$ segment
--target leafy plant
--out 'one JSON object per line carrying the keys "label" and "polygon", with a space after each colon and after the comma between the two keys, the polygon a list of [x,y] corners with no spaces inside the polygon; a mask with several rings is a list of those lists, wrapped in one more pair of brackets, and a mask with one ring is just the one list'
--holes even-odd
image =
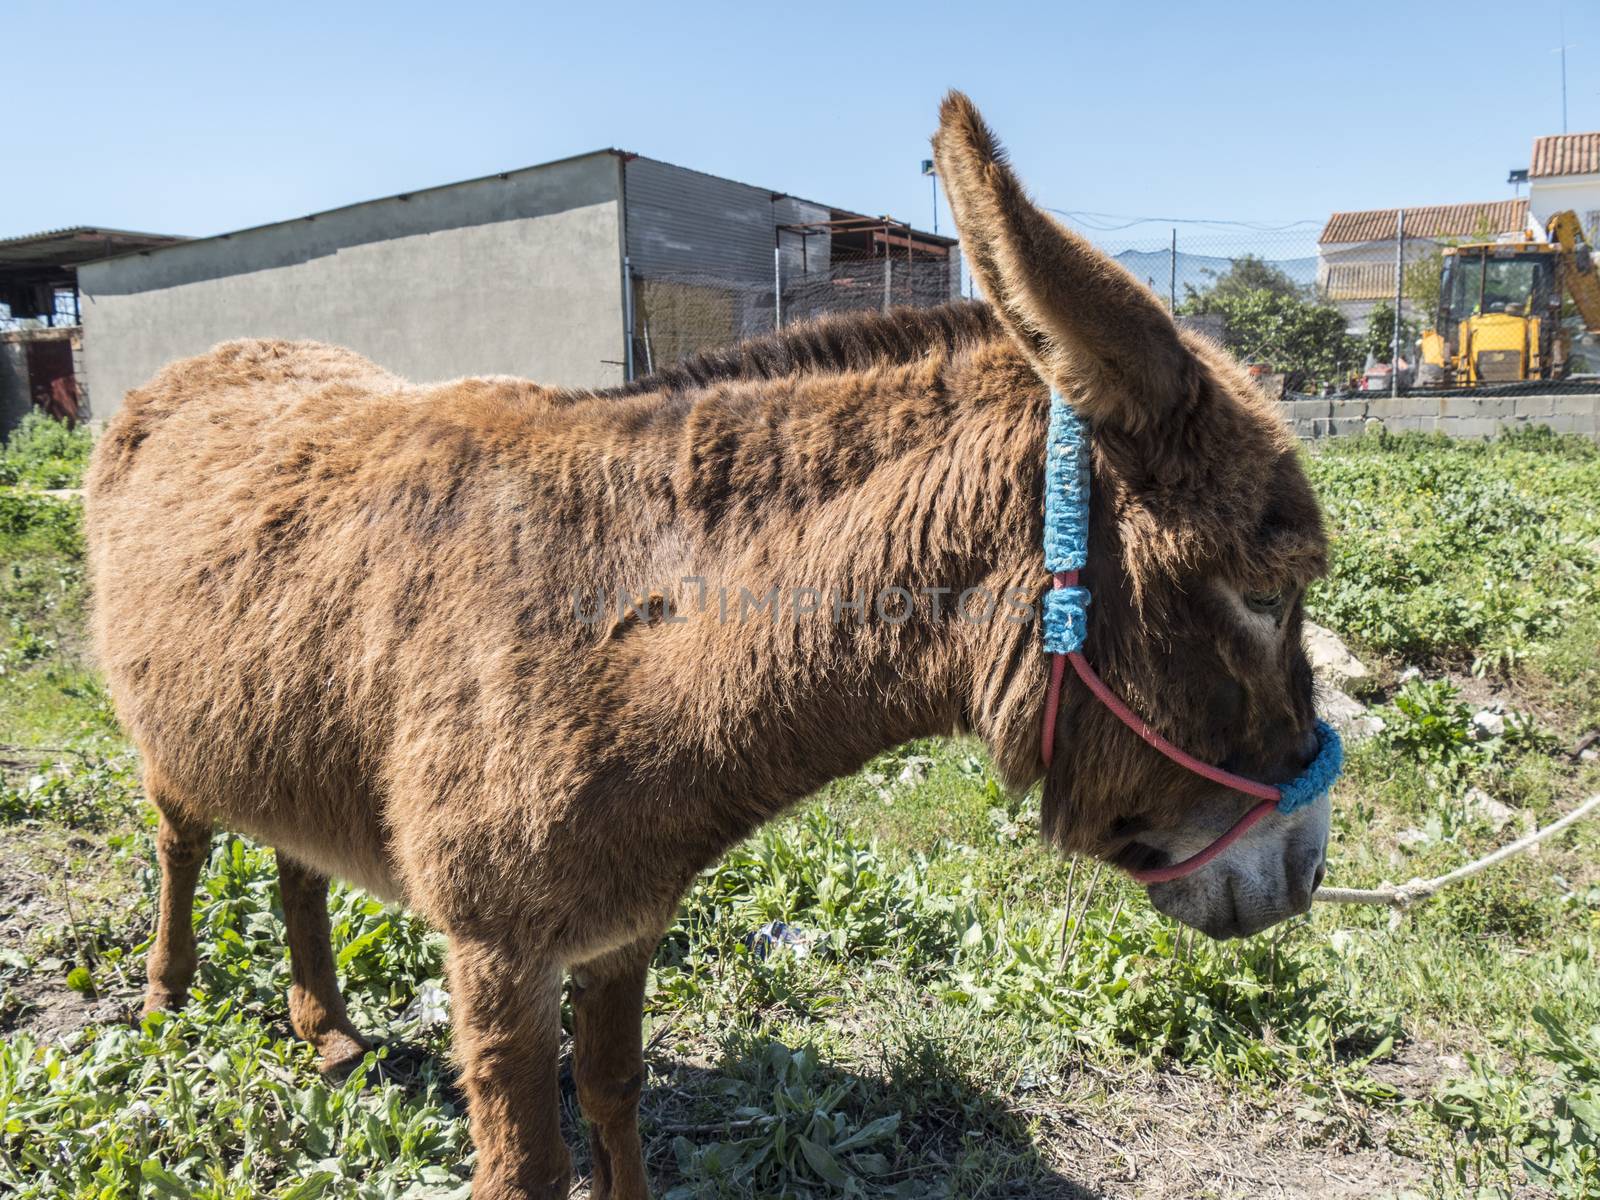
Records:
{"label": "leafy plant", "polygon": [[1535,430],[1502,437],[1491,443],[1467,443],[1409,435],[1338,439],[1309,456],[1307,466],[1322,499],[1333,536],[1329,578],[1313,587],[1308,600],[1313,617],[1372,649],[1420,662],[1457,662],[1503,674],[1541,655],[1576,613],[1600,608],[1600,453],[1594,443]]}
{"label": "leafy plant", "polygon": [[[1367,331],[1358,344],[1358,353],[1371,358],[1380,363],[1390,363],[1393,358],[1395,327],[1395,312],[1393,303],[1386,300],[1375,304],[1369,315]],[[1419,325],[1413,320],[1402,318],[1400,325],[1400,347],[1402,358],[1409,360],[1414,357],[1414,348],[1420,336]]]}
{"label": "leafy plant", "polygon": [[1266,288],[1224,288],[1225,278],[1211,291],[1191,296],[1179,309],[1188,315],[1217,314],[1224,319],[1224,343],[1244,362],[1265,362],[1279,370],[1317,380],[1337,379],[1355,360],[1354,344],[1345,332],[1345,317],[1335,308],[1310,301],[1297,294]]}
{"label": "leafy plant", "polygon": [[99,830],[127,817],[139,803],[139,786],[133,758],[125,753],[109,756],[87,752],[82,757],[36,771],[14,784],[0,783],[0,824],[28,820],[50,820],[78,829]]}
{"label": "leafy plant", "polygon": [[1533,1050],[1554,1069],[1549,1078],[1506,1076],[1484,1057],[1472,1056],[1469,1075],[1439,1088],[1434,1107],[1440,1118],[1466,1136],[1473,1153],[1455,1163],[1459,1180],[1478,1184],[1481,1194],[1511,1196],[1519,1172],[1564,1200],[1579,1200],[1600,1193],[1600,1026],[1575,1030],[1547,1009],[1535,1008],[1532,1016],[1546,1036]]}
{"label": "leafy plant", "polygon": [[80,487],[92,447],[92,438],[85,426],[70,426],[35,409],[25,415],[0,450],[0,484],[27,484],[38,488],[55,489]]}
{"label": "leafy plant", "polygon": [[883,1150],[892,1149],[901,1116],[893,1112],[865,1120],[850,1110],[853,1084],[849,1079],[827,1080],[812,1046],[794,1050],[774,1041],[760,1050],[740,1054],[720,1092],[729,1128],[748,1132],[727,1140],[695,1143],[681,1136],[673,1142],[681,1183],[667,1193],[667,1200],[693,1200],[717,1196],[852,1197],[892,1197],[922,1194],[888,1179],[891,1163]]}
{"label": "leafy plant", "polygon": [[1447,679],[1430,680],[1414,679],[1403,685],[1387,708],[1380,711],[1385,724],[1380,735],[1389,746],[1424,763],[1439,767],[1453,776],[1476,751],[1472,730],[1472,709],[1459,700],[1459,690]]}

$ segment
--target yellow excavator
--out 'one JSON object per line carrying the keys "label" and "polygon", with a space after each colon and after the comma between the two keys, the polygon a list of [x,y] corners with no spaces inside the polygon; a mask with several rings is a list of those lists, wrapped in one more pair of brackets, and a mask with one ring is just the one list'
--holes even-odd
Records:
{"label": "yellow excavator", "polygon": [[1422,335],[1419,385],[1464,386],[1564,378],[1570,366],[1570,343],[1561,321],[1562,293],[1570,295],[1589,333],[1600,333],[1600,280],[1590,245],[1574,212],[1564,210],[1551,217],[1544,242],[1527,233],[1521,241],[1471,243],[1443,249],[1438,323]]}

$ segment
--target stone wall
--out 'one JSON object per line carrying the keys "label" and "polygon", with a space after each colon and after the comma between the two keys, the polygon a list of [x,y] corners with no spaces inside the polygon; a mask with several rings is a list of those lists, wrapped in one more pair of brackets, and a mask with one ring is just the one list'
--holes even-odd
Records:
{"label": "stone wall", "polygon": [[1391,433],[1410,432],[1439,433],[1462,438],[1488,438],[1502,430],[1543,425],[1559,433],[1576,433],[1600,440],[1600,393],[1531,394],[1493,396],[1433,395],[1414,393],[1392,398],[1384,393],[1371,396],[1283,400],[1284,411],[1299,437],[1310,439],[1358,434],[1379,424]]}

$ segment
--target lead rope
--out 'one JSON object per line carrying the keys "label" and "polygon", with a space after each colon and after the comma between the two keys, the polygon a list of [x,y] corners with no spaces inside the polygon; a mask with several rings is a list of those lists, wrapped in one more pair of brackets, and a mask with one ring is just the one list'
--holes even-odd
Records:
{"label": "lead rope", "polygon": [[1044,599],[1044,642],[1052,657],[1041,734],[1041,757],[1047,770],[1053,761],[1056,726],[1066,665],[1069,660],[1080,680],[1118,719],[1169,760],[1217,784],[1256,797],[1260,801],[1204,849],[1176,864],[1127,872],[1135,881],[1148,884],[1176,879],[1196,871],[1221,854],[1275,808],[1286,814],[1315,800],[1330,788],[1342,768],[1342,745],[1336,732],[1323,721],[1316,724],[1320,747],[1317,757],[1297,778],[1280,787],[1251,780],[1202,761],[1173,745],[1127,706],[1098,676],[1081,652],[1087,633],[1088,590],[1078,583],[1087,558],[1090,483],[1088,431],[1084,423],[1056,391],[1052,390],[1046,461],[1044,541],[1046,567],[1053,572],[1053,586]]}

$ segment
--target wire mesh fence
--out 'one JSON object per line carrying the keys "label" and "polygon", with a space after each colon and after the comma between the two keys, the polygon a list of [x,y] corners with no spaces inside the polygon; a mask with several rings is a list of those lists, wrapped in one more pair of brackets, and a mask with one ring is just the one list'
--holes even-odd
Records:
{"label": "wire mesh fence", "polygon": [[960,252],[954,240],[924,233],[886,219],[852,218],[777,226],[769,270],[760,275],[743,263],[718,273],[647,270],[630,264],[628,272],[633,371],[646,373],[694,353],[774,332],[817,317],[855,311],[886,311],[898,307],[932,307],[961,297],[963,280]]}

